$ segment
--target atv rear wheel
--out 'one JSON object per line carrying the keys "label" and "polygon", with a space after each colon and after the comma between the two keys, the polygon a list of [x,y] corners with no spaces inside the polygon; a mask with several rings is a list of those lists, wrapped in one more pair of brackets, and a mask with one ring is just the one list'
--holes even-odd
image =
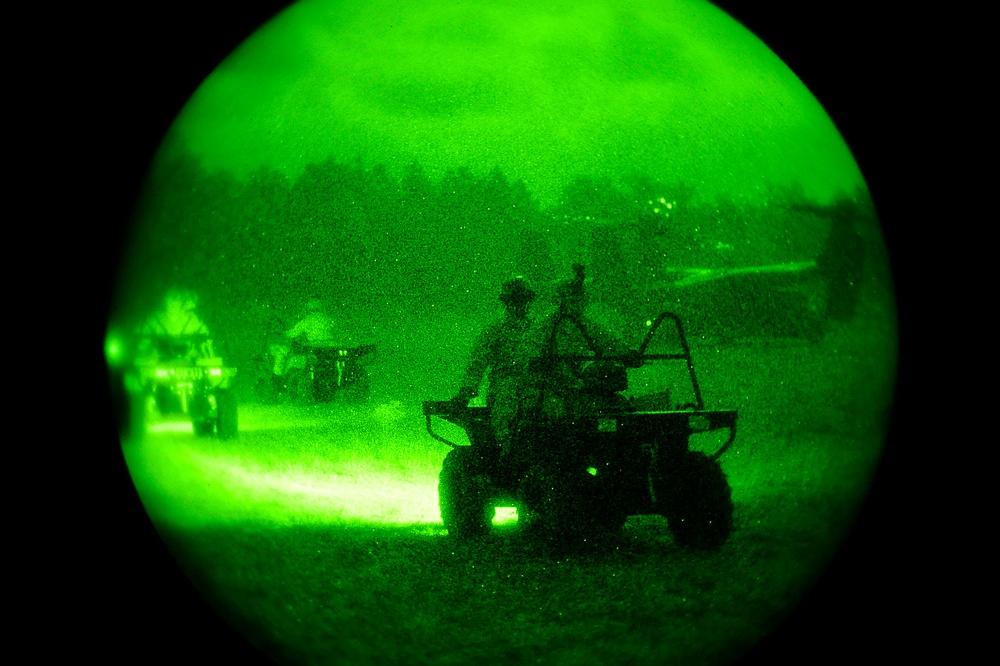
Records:
{"label": "atv rear wheel", "polygon": [[345,377],[345,381],[340,390],[344,400],[350,404],[356,405],[365,403],[368,399],[370,394],[370,379],[366,369],[362,367],[355,368]]}
{"label": "atv rear wheel", "polygon": [[297,368],[292,368],[286,374],[286,385],[288,389],[290,401],[296,405],[310,405],[316,403],[315,386],[313,378],[308,371]]}
{"label": "atv rear wheel", "polygon": [[212,413],[212,407],[208,396],[200,392],[193,395],[189,398],[188,408],[192,421],[193,430],[195,435],[201,437],[211,436],[215,432],[216,424],[216,418]]}
{"label": "atv rear wheel", "polygon": [[238,436],[238,409],[236,397],[232,389],[218,390],[215,395],[216,400],[217,420],[217,434],[220,439],[232,439]]}
{"label": "atv rear wheel", "polygon": [[454,449],[446,455],[439,478],[439,505],[442,521],[449,534],[457,536],[483,536],[491,531],[494,508],[490,500],[490,482],[487,476],[477,472],[476,466],[477,457],[471,447],[462,447]]}
{"label": "atv rear wheel", "polygon": [[718,461],[710,458],[701,452],[687,451],[682,454],[662,461],[652,473],[652,483],[658,513],[666,517],[675,540],[680,546],[708,550],[718,550],[728,539],[732,528],[734,507],[731,497],[731,488]]}

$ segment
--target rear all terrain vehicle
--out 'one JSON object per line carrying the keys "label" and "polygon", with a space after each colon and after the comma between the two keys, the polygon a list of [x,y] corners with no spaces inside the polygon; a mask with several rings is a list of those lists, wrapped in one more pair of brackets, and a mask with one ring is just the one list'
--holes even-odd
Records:
{"label": "rear all terrain vehicle", "polygon": [[361,402],[368,398],[370,391],[370,380],[365,364],[375,350],[375,345],[346,346],[323,344],[308,344],[294,339],[286,349],[289,355],[288,368],[282,376],[274,374],[275,361],[273,352],[257,359],[266,366],[258,381],[258,392],[263,400],[270,403],[280,401],[283,394],[294,403],[307,404],[331,402],[339,395],[350,402]]}
{"label": "rear all terrain vehicle", "polygon": [[186,336],[155,340],[159,360],[136,362],[136,368],[142,393],[147,404],[147,410],[162,415],[184,415],[190,417],[194,433],[199,436],[217,435],[223,439],[235,438],[238,433],[238,405],[233,387],[237,373],[235,368],[225,366],[219,357],[193,357],[187,351],[198,346],[200,336]]}
{"label": "rear all terrain vehicle", "polygon": [[[720,548],[729,538],[733,519],[732,491],[718,461],[735,439],[737,414],[736,410],[705,410],[690,353],[679,317],[666,311],[653,322],[635,358],[589,355],[556,357],[560,360],[584,363],[584,392],[596,398],[593,414],[556,430],[536,422],[521,430],[526,450],[533,452],[529,464],[511,464],[503,459],[494,437],[487,407],[469,406],[453,401],[430,401],[422,403],[429,435],[453,447],[444,460],[439,479],[439,499],[442,521],[450,534],[467,536],[488,534],[496,507],[517,507],[518,521],[556,537],[619,531],[629,515],[658,514],[665,517],[675,541],[682,546],[711,550]],[[657,361],[685,361],[695,403],[672,404],[669,391],[643,396],[627,396],[628,368]],[[681,352],[655,355],[646,351],[663,322],[674,322]],[[711,455],[690,449],[689,440],[692,434],[728,429],[728,439]],[[471,445],[459,446],[434,432],[432,417],[438,417],[465,428]],[[566,315],[566,324],[583,332],[579,322]]]}

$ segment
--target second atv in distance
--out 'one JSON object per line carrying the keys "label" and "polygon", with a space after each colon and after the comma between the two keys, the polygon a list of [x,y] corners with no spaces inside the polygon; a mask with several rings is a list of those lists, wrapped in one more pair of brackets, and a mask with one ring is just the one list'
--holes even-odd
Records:
{"label": "second atv in distance", "polygon": [[377,348],[373,345],[344,346],[329,344],[308,344],[299,340],[292,340],[287,343],[289,356],[288,369],[280,375],[273,371],[276,366],[273,351],[256,359],[262,368],[258,382],[258,394],[265,403],[279,402],[284,399],[296,404],[327,403],[339,398],[351,403],[360,403],[368,399],[370,392],[370,379],[366,365]]}
{"label": "second atv in distance", "polygon": [[[736,410],[709,410],[704,407],[691,355],[679,317],[665,311],[652,324],[635,358],[601,356],[593,352],[589,358],[571,358],[583,362],[583,391],[594,398],[599,406],[591,416],[553,428],[540,418],[521,430],[531,458],[518,465],[504,460],[491,428],[488,407],[470,406],[453,401],[430,401],[422,403],[429,435],[453,448],[445,457],[439,479],[439,502],[442,520],[450,535],[481,536],[490,531],[496,506],[514,507],[528,528],[558,538],[620,530],[629,515],[656,514],[664,516],[676,542],[682,546],[711,550],[720,548],[728,539],[733,525],[732,491],[718,460],[735,440],[737,415]],[[645,396],[626,396],[630,368],[656,361],[685,361],[695,402],[673,404],[668,391]],[[677,353],[648,354],[650,343],[667,320],[675,325],[680,349]],[[689,449],[689,440],[692,434],[728,429],[728,439],[711,455]],[[432,417],[441,418],[464,428],[471,445],[462,447],[434,432]],[[579,322],[566,315],[565,326],[584,332]]]}
{"label": "second atv in distance", "polygon": [[297,382],[296,389],[297,398],[306,403],[329,402],[339,395],[351,402],[362,402],[370,396],[370,380],[365,363],[368,357],[375,352],[375,345],[365,345],[349,347],[341,346],[302,346],[297,348],[293,343],[293,353],[302,353],[306,359],[306,366],[297,376],[294,372],[292,379]]}

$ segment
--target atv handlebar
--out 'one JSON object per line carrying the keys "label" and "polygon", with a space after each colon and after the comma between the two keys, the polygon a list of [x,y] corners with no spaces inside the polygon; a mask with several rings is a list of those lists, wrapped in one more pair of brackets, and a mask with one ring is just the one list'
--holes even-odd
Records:
{"label": "atv handlebar", "polygon": [[338,356],[346,358],[359,358],[367,355],[372,354],[376,351],[376,346],[372,344],[367,345],[351,346],[320,343],[308,343],[298,339],[291,339],[288,344],[293,353],[302,354],[314,353],[318,352],[323,353],[327,353],[336,352]]}
{"label": "atv handlebar", "polygon": [[[704,409],[704,404],[695,372],[692,357],[681,320],[677,315],[668,311],[661,313],[652,324],[638,350],[638,356],[646,359],[685,360],[688,370],[696,400],[697,409]],[[680,344],[683,351],[681,354],[670,354],[646,355],[646,350],[663,321],[669,318],[674,322],[678,335]]]}
{"label": "atv handlebar", "polygon": [[456,398],[451,400],[437,401],[426,401],[422,403],[425,417],[427,430],[431,437],[454,448],[458,448],[462,445],[452,442],[434,432],[431,418],[435,416],[468,430],[470,425],[474,422],[484,423],[489,419],[488,410],[485,406],[469,406],[467,400]]}

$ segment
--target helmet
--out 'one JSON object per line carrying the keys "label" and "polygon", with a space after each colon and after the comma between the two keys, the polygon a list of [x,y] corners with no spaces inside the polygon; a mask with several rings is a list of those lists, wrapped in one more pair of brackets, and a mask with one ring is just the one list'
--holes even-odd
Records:
{"label": "helmet", "polygon": [[536,296],[535,292],[528,287],[524,278],[519,276],[503,283],[499,298],[503,303],[511,305],[526,304],[532,302]]}
{"label": "helmet", "polygon": [[196,310],[198,305],[198,297],[196,293],[190,291],[186,291],[184,297],[184,303],[183,307],[186,312],[192,312]]}
{"label": "helmet", "polygon": [[198,298],[196,294],[189,290],[173,288],[169,290],[164,299],[164,303],[165,309],[183,312],[192,312],[197,308],[198,302]]}

